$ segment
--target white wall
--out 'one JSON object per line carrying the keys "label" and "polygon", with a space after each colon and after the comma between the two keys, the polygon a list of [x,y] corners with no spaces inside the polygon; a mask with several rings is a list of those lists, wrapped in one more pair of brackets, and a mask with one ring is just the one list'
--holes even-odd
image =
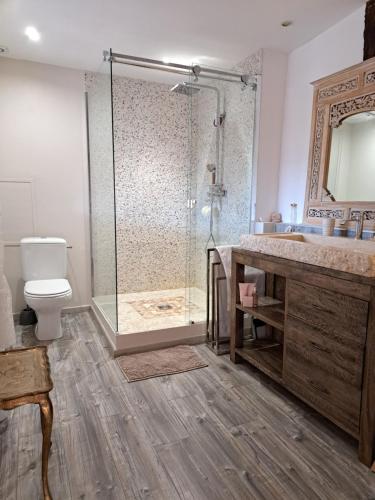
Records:
{"label": "white wall", "polygon": [[260,94],[258,130],[257,159],[256,192],[256,207],[255,216],[257,220],[269,221],[272,212],[277,210],[280,153],[281,147],[284,110],[284,101],[287,75],[288,55],[283,52],[272,49],[262,49],[262,74],[260,90]]}
{"label": "white wall", "polygon": [[[68,251],[68,278],[73,289],[73,300],[70,305],[83,305],[89,303],[91,292],[90,281],[86,144],[85,131],[84,84],[83,74],[78,71],[52,66],[23,61],[0,58],[0,185],[3,201],[3,212],[6,241],[15,241],[22,236],[35,235],[64,237],[73,248]],[[23,308],[23,283],[21,278],[20,253],[18,247],[7,247],[5,255],[5,273],[11,285],[14,312]],[[5,180],[13,181],[9,183],[1,182]]]}
{"label": "white wall", "polygon": [[290,203],[294,202],[298,203],[298,220],[302,222],[308,161],[313,89],[310,82],[361,62],[363,55],[364,6],[331,28],[308,43],[292,52],[289,56],[287,81],[279,179],[278,207],[283,216],[283,220],[288,221],[290,217]]}

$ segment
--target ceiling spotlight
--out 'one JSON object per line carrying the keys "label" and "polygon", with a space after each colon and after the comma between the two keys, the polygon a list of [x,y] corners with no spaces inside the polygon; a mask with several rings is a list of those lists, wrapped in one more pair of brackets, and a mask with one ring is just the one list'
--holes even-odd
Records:
{"label": "ceiling spotlight", "polygon": [[8,47],[2,46],[0,46],[0,55],[2,55],[9,52],[9,51]]}
{"label": "ceiling spotlight", "polygon": [[291,26],[293,23],[293,21],[289,20],[285,20],[287,21],[283,21],[281,24],[281,26],[285,28]]}
{"label": "ceiling spotlight", "polygon": [[36,28],[32,26],[28,26],[25,30],[24,32],[27,37],[28,37],[30,41],[36,42],[40,40],[41,36],[39,32]]}

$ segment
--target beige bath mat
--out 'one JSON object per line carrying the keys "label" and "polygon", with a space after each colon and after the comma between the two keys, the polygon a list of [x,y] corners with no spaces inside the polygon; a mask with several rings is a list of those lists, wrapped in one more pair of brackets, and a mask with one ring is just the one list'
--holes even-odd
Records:
{"label": "beige bath mat", "polygon": [[192,346],[186,345],[182,345],[174,347],[152,351],[122,356],[116,359],[128,382],[132,382],[141,380],[184,372],[208,366],[200,357]]}

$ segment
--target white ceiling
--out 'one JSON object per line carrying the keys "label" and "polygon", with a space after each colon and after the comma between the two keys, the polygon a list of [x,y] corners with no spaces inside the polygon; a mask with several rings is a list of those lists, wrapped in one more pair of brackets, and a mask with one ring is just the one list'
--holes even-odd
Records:
{"label": "white ceiling", "polygon": [[[103,49],[111,48],[115,51],[133,55],[158,59],[167,58],[173,62],[190,63],[195,62],[205,65],[229,68],[248,55],[263,47],[276,48],[286,51],[290,51],[313,38],[364,4],[364,0],[164,0],[0,0],[0,44],[9,47],[8,57],[17,58],[89,70],[97,70],[101,62]],[[33,25],[41,32],[42,38],[37,44],[29,41],[23,33],[25,26]],[[293,25],[286,29],[279,26],[283,20],[293,20]]]}

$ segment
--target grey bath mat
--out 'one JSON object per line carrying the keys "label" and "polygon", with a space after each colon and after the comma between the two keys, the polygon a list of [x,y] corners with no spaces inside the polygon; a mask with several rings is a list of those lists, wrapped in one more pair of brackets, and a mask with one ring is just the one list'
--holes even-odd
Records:
{"label": "grey bath mat", "polygon": [[128,382],[132,382],[141,380],[184,372],[208,366],[206,362],[198,355],[194,347],[187,345],[182,345],[174,347],[146,352],[127,355],[117,358],[118,363]]}

